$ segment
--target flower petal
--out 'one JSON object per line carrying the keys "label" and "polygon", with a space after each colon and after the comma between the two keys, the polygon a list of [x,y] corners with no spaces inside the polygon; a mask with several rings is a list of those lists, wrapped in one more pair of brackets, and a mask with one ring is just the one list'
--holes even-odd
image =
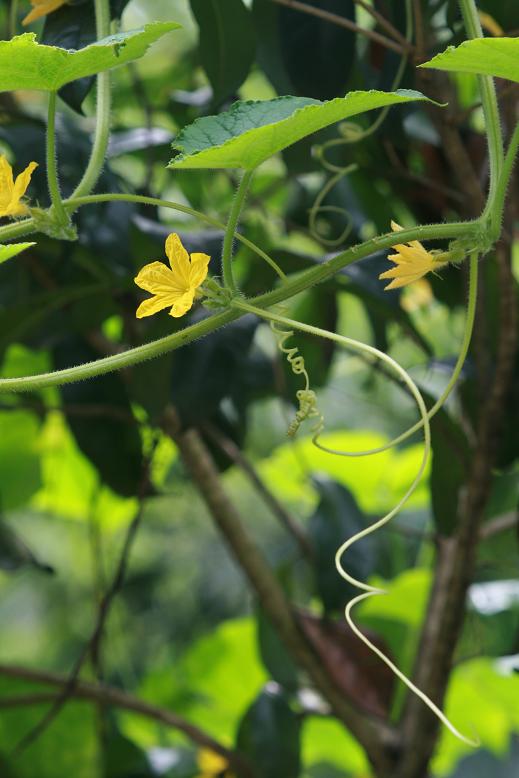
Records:
{"label": "flower petal", "polygon": [[184,284],[185,288],[188,288],[190,284],[190,267],[189,256],[177,233],[173,233],[168,236],[165,245],[165,251],[170,263],[171,269],[177,277],[180,284]]}
{"label": "flower petal", "polygon": [[7,208],[11,201],[12,193],[14,186],[12,171],[12,168],[5,156],[1,154],[0,159],[0,209],[3,209]]}
{"label": "flower petal", "polygon": [[195,293],[195,289],[191,289],[187,291],[175,301],[169,315],[176,318],[183,316],[192,307]]}
{"label": "flower petal", "polygon": [[414,282],[422,278],[424,274],[419,273],[412,276],[395,278],[388,285],[384,287],[384,291],[399,288],[405,286]]}
{"label": "flower petal", "polygon": [[152,262],[142,268],[134,280],[139,287],[154,294],[163,295],[174,293],[181,296],[186,290],[186,285],[179,285],[175,274],[162,262]]}
{"label": "flower petal", "polygon": [[193,253],[191,257],[190,278],[189,276],[190,286],[197,288],[201,285],[207,276],[208,271],[208,267],[211,257],[203,253]]}
{"label": "flower petal", "polygon": [[23,19],[22,24],[25,26],[50,13],[56,10],[60,7],[65,4],[66,0],[31,0],[31,4],[33,5],[33,10]]}
{"label": "flower petal", "polygon": [[36,162],[31,162],[24,171],[17,176],[14,186],[12,196],[12,201],[18,203],[24,195],[29,185],[31,178],[33,172],[36,168],[38,166]]}
{"label": "flower petal", "polygon": [[143,301],[138,308],[136,312],[136,318],[142,318],[153,315],[170,306],[174,303],[174,296],[170,295],[157,295]]}
{"label": "flower petal", "polygon": [[[409,245],[417,249],[420,249],[426,252],[426,250],[423,246],[419,241],[414,240],[408,242]],[[392,220],[391,223],[391,227],[394,232],[402,231],[404,228]],[[395,245],[394,248],[398,248]]]}

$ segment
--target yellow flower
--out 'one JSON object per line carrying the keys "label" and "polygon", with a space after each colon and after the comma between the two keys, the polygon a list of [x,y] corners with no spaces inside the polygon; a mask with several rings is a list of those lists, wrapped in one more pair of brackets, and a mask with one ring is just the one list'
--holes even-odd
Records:
{"label": "yellow flower", "polygon": [[209,749],[204,748],[198,752],[197,763],[200,772],[196,778],[218,778],[221,776],[227,776],[231,778],[231,775],[227,772],[228,766],[228,761],[221,755]]}
{"label": "yellow flower", "polygon": [[192,307],[196,292],[207,276],[210,257],[202,253],[195,253],[189,256],[177,234],[170,234],[166,241],[165,250],[168,257],[171,269],[161,262],[153,262],[143,267],[134,280],[137,285],[154,296],[144,301],[139,307],[136,313],[137,319],[152,315],[166,308],[171,306],[170,315],[174,317],[181,317]]}
{"label": "yellow flower", "polygon": [[27,206],[21,201],[29,185],[33,171],[37,167],[37,163],[31,162],[25,170],[17,176],[16,181],[13,180],[13,175],[12,168],[4,155],[0,155],[0,217],[25,215],[28,211]]}
{"label": "yellow flower", "polygon": [[22,24],[27,25],[48,14],[56,10],[65,4],[66,0],[30,0],[31,4],[33,8],[25,18],[23,19]]}
{"label": "yellow flower", "polygon": [[493,36],[496,37],[504,36],[504,30],[494,18],[489,14],[479,10],[478,14],[482,27]]}
{"label": "yellow flower", "polygon": [[[397,265],[389,270],[379,275],[379,279],[393,279],[385,288],[387,290],[402,287],[420,279],[428,273],[443,267],[449,263],[438,258],[432,253],[426,250],[420,242],[415,240],[404,244],[396,244],[392,247],[399,253],[387,256]],[[396,232],[404,229],[392,220],[391,225],[392,230]],[[446,256],[442,252],[441,256]]]}

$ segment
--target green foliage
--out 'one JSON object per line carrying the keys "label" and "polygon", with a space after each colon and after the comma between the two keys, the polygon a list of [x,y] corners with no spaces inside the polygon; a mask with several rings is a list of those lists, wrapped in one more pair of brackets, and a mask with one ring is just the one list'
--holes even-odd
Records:
{"label": "green foliage", "polygon": [[21,244],[4,245],[0,245],[0,264],[18,255],[22,252],[31,247],[35,245],[34,243],[19,243]]}
{"label": "green foliage", "polygon": [[[446,249],[453,221],[472,247],[472,203],[456,165],[447,165],[441,130],[459,134],[478,181],[489,178],[476,78],[459,75],[449,95],[449,113],[414,90],[424,87],[414,67],[416,49],[404,58],[383,44],[386,34],[405,49],[406,3],[396,0],[372,4],[398,32],[379,25],[353,0],[312,0],[311,7],[359,25],[360,30],[268,0],[194,0],[174,7],[184,32],[168,40],[171,13],[171,2],[105,2],[105,29],[124,12],[121,28],[144,27],[97,42],[93,0],[73,0],[46,16],[38,44],[30,34],[10,40],[27,8],[0,6],[0,88],[17,90],[0,96],[0,142],[16,173],[38,162],[26,198],[38,217],[0,224],[0,379],[33,375],[106,357],[121,365],[127,350],[153,348],[161,357],[80,384],[0,396],[0,663],[67,674],[85,649],[135,515],[142,519],[94,661],[85,660],[82,679],[103,683],[163,710],[162,720],[119,706],[73,700],[16,762],[9,754],[49,708],[24,696],[56,691],[56,687],[8,679],[0,667],[0,774],[9,778],[171,778],[199,778],[199,745],[169,723],[175,715],[249,757],[260,778],[366,778],[373,773],[363,747],[329,710],[283,639],[266,597],[261,602],[186,471],[179,449],[165,432],[164,413],[173,404],[182,430],[195,431],[205,443],[248,538],[268,563],[314,656],[351,708],[362,715],[375,698],[379,716],[397,727],[407,691],[349,630],[340,611],[354,591],[333,566],[338,545],[391,510],[410,486],[423,456],[421,433],[373,457],[334,457],[314,447],[311,421],[287,440],[301,377],[288,372],[268,327],[253,315],[212,314],[198,303],[179,321],[164,314],[136,321],[140,293],[132,281],[145,263],[163,260],[165,238],[177,231],[188,251],[209,254],[212,286],[221,283],[223,238],[240,170],[256,170],[237,229],[250,243],[232,246],[234,276],[241,294],[304,323],[346,334],[386,351],[409,369],[432,403],[447,381],[460,346],[467,295],[463,265],[448,267],[402,290],[385,292],[379,277],[388,267],[390,220],[395,219],[432,250]],[[343,556],[347,572],[390,593],[363,601],[352,614],[359,625],[408,675],[413,672],[431,590],[435,591],[436,541],[456,544],[456,529],[494,374],[513,327],[501,330],[508,296],[518,295],[517,270],[504,289],[493,251],[479,265],[484,291],[476,341],[448,407],[432,420],[433,455],[430,469],[402,512],[384,531],[355,545]],[[517,365],[509,394],[502,399],[504,431],[496,427],[484,539],[479,541],[467,604],[450,678],[447,713],[470,736],[476,728],[483,746],[473,755],[449,734],[442,738],[428,772],[435,778],[515,777],[511,740],[519,730],[513,667],[519,625],[516,527],[510,523],[518,498]],[[348,453],[384,446],[416,422],[416,408],[398,380],[377,359],[352,353],[308,333],[297,333],[292,342],[303,356],[327,424],[320,442]],[[47,163],[55,151],[61,195],[70,199],[91,158],[93,144],[101,177],[87,199],[67,203],[79,240],[67,243],[38,231],[49,226]],[[501,38],[465,43],[425,64],[465,61],[478,72],[514,76],[515,60],[502,55],[516,40]],[[466,37],[455,2],[422,3],[426,56]],[[102,109],[94,121],[94,75],[114,67],[110,141],[105,155]],[[46,148],[46,100],[27,89],[54,89],[80,116],[58,104],[55,149]],[[477,4],[508,32],[518,27],[516,2],[484,0]],[[277,262],[287,279],[277,279],[254,245]],[[503,89],[499,100],[506,117],[513,116],[513,95]],[[508,258],[511,208],[500,251]],[[140,57],[154,40],[160,41],[136,67],[121,67]],[[313,224],[308,216],[331,179]],[[165,169],[171,139],[180,153]],[[163,354],[155,342],[182,345],[190,344]],[[153,451],[144,492],[145,457]],[[34,243],[20,242],[34,228]]]}
{"label": "green foliage", "polygon": [[28,89],[48,91],[56,91],[69,82],[123,65],[143,56],[151,44],[167,33],[179,28],[178,24],[171,22],[154,22],[142,28],[128,32],[115,34],[76,51],[71,51],[38,43],[34,33],[27,33],[16,37],[9,41],[0,41],[0,91],[7,91],[15,89]]}
{"label": "green foliage", "polygon": [[300,773],[300,719],[293,710],[287,697],[276,688],[266,688],[247,711],[240,724],[237,736],[238,750],[248,756],[264,778],[276,778],[281,774],[287,778],[297,778]]}
{"label": "green foliage", "polygon": [[420,66],[423,67],[455,72],[470,73],[493,76],[519,82],[519,38],[487,38],[467,41],[456,47],[451,47]]}
{"label": "green foliage", "polygon": [[227,0],[223,4],[217,0],[191,0],[191,7],[200,31],[199,48],[202,65],[210,82],[213,92],[212,103],[218,105],[233,95],[246,79],[254,60],[255,52],[255,35],[250,13],[241,0]]}
{"label": "green foliage", "polygon": [[[369,522],[362,513],[351,493],[341,485],[325,478],[316,478],[315,484],[319,497],[319,504],[309,520],[308,530],[314,554],[314,568],[316,579],[316,588],[326,612],[342,611],[346,603],[355,593],[354,587],[340,578],[334,564],[335,553],[345,539],[352,536],[366,527]],[[375,538],[369,537],[360,541],[345,563],[350,574],[360,580],[366,580],[374,571],[376,560]]]}
{"label": "green foliage", "polygon": [[343,97],[322,103],[309,98],[282,97],[267,101],[237,102],[229,111],[214,117],[206,117],[199,119],[192,125],[182,130],[172,147],[180,154],[170,162],[170,167],[177,169],[218,168],[239,168],[251,171],[271,156],[307,136],[344,119],[384,106],[400,104],[427,99],[423,94],[411,90],[401,90],[395,93],[374,91],[368,92],[353,92]]}

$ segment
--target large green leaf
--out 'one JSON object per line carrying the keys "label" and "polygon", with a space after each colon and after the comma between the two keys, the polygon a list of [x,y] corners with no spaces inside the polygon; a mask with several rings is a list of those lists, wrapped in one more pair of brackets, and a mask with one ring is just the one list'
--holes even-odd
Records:
{"label": "large green leaf", "polygon": [[77,51],[39,44],[34,33],[27,33],[16,37],[9,41],[0,41],[0,91],[27,89],[49,91],[56,91],[69,82],[119,66],[141,57],[150,45],[168,32],[177,29],[180,25],[173,22],[155,22],[135,30],[112,35]]}
{"label": "large green leaf", "polygon": [[[347,601],[356,593],[356,589],[340,577],[335,567],[334,560],[337,550],[343,542],[368,526],[369,520],[362,512],[350,491],[340,484],[324,476],[313,478],[320,497],[319,503],[309,522],[308,532],[314,551],[313,565],[317,592],[326,611],[342,610]],[[376,540],[370,536],[359,541],[343,560],[344,566],[353,577],[362,580],[367,578],[374,572],[377,558]]]}
{"label": "large green leaf", "polygon": [[255,766],[258,774],[265,778],[297,778],[300,774],[300,747],[301,719],[293,710],[286,695],[281,690],[267,686],[248,709],[240,724],[237,735],[238,750],[247,756]]}
{"label": "large green leaf", "polygon": [[172,147],[181,153],[171,161],[170,168],[239,168],[251,170],[273,155],[307,136],[332,124],[363,112],[389,105],[427,99],[423,94],[410,90],[399,90],[395,92],[373,91],[352,92],[343,97],[324,102],[308,98],[287,96],[264,101],[236,102],[229,111],[215,116],[202,117],[181,131]]}
{"label": "large green leaf", "polygon": [[227,98],[233,95],[247,78],[254,59],[256,45],[254,29],[250,13],[241,0],[191,0],[191,8],[197,22],[200,34],[199,45],[200,59],[211,85],[213,92],[213,103],[218,105]]}
{"label": "large green leaf", "polygon": [[35,243],[18,243],[20,244],[0,245],[0,264],[16,256],[30,247],[35,245]]}
{"label": "large green leaf", "polygon": [[449,47],[444,51],[421,65],[423,67],[449,71],[489,75],[519,82],[519,38],[487,38],[466,41],[457,47]]}

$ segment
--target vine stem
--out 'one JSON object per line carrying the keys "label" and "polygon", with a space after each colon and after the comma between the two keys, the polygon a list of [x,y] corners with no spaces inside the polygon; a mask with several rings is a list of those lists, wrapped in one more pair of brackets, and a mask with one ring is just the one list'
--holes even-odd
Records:
{"label": "vine stem", "polygon": [[[108,145],[110,128],[111,92],[110,70],[98,73],[97,82],[96,127],[91,154],[88,164],[80,181],[73,193],[73,197],[78,197],[89,194],[94,188],[99,178],[105,159]],[[110,13],[109,0],[95,0],[96,31],[98,40],[107,37],[110,33]]]}
{"label": "vine stem", "polygon": [[224,238],[222,256],[222,264],[223,278],[225,286],[233,292],[237,292],[232,265],[232,250],[234,239],[238,224],[239,219],[247,194],[252,176],[254,171],[245,171],[238,187],[230,212]]}
{"label": "vine stem", "polygon": [[[15,378],[0,379],[0,391],[25,392],[82,380],[132,366],[180,347],[208,334],[238,318],[244,313],[234,307],[213,315],[168,336],[114,355],[63,370],[31,376]],[[393,247],[396,233],[392,232],[371,239],[345,250],[330,259],[296,275],[271,291],[252,298],[251,303],[260,308],[266,308],[286,300],[304,290],[333,276],[344,267],[377,251]],[[399,232],[398,239],[402,242],[439,237],[450,238],[469,235],[480,228],[479,221],[429,225],[406,229]],[[90,201],[95,202],[99,196],[93,196]]]}
{"label": "vine stem", "polygon": [[515,162],[519,145],[519,122],[518,122],[511,137],[499,178],[495,188],[493,218],[497,221],[492,225],[499,235],[500,232],[500,224],[504,208],[505,197],[513,166]]}
{"label": "vine stem", "polygon": [[66,225],[69,221],[69,217],[64,207],[61,196],[57,166],[56,139],[56,113],[57,93],[54,91],[50,91],[48,101],[48,119],[46,135],[46,155],[47,179],[50,197],[53,208],[60,224]]}
{"label": "vine stem", "polygon": [[340,546],[335,555],[335,566],[341,577],[356,588],[362,590],[361,594],[349,601],[345,609],[345,616],[347,623],[360,640],[376,654],[407,687],[421,699],[424,703],[455,736],[468,745],[477,747],[478,743],[464,736],[449,720],[437,705],[408,678],[389,658],[366,637],[356,625],[351,614],[355,606],[369,597],[387,594],[386,591],[370,585],[351,576],[343,566],[342,561],[343,555],[358,541],[388,524],[401,510],[415,491],[424,474],[431,450],[431,435],[427,409],[420,391],[413,380],[404,368],[387,354],[372,346],[333,332],[284,317],[271,311],[264,311],[237,298],[232,301],[232,306],[288,328],[300,330],[309,334],[331,340],[349,349],[365,353],[386,363],[402,380],[407,386],[416,402],[421,419],[419,424],[424,430],[424,445],[422,458],[416,475],[408,489],[395,507],[380,519],[349,538]]}
{"label": "vine stem", "polygon": [[[428,423],[443,406],[454,388],[457,382],[466,359],[470,345],[474,326],[477,300],[478,280],[478,253],[474,252],[470,257],[469,266],[469,285],[467,310],[462,341],[456,363],[451,376],[445,388],[438,399],[426,414]],[[398,436],[382,446],[366,450],[352,452],[340,451],[330,448],[319,442],[319,432],[314,438],[314,443],[319,449],[332,454],[349,457],[367,456],[383,452],[403,442],[423,427],[423,421],[419,420],[414,425]]]}
{"label": "vine stem", "polygon": [[[486,124],[490,171],[490,181],[488,197],[484,212],[484,216],[489,216],[492,224],[495,228],[495,203],[497,183],[500,177],[504,157],[502,136],[496,92],[493,78],[489,76],[479,75],[478,80],[481,93],[481,100]],[[470,38],[482,38],[483,34],[477,7],[474,0],[459,0],[460,7],[466,31]]]}

